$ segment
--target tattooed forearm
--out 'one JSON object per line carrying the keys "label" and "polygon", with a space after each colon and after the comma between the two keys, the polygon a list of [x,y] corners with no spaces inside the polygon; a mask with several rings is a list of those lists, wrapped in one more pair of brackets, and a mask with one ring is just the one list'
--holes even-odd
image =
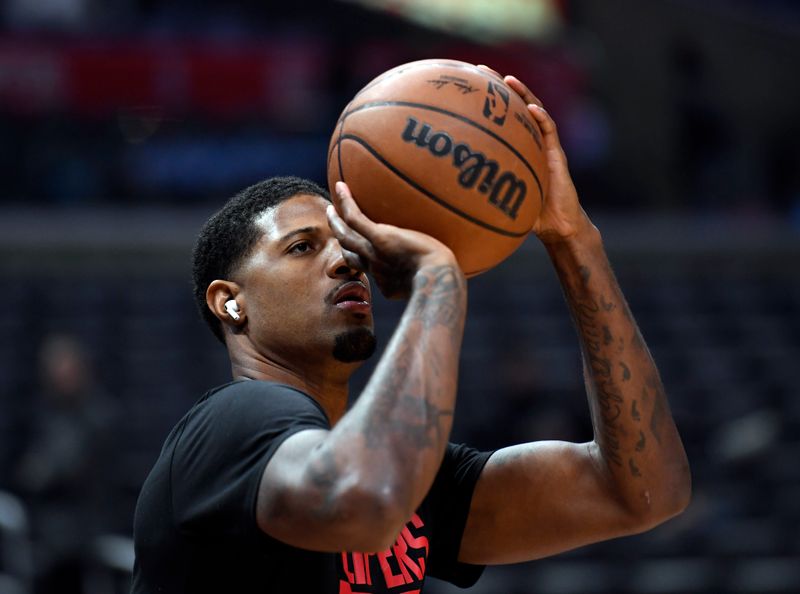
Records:
{"label": "tattooed forearm", "polygon": [[579,332],[583,354],[587,365],[587,384],[591,401],[591,408],[595,421],[595,430],[598,444],[603,452],[606,460],[620,467],[624,464],[619,452],[621,446],[618,423],[624,400],[612,376],[614,365],[608,346],[614,341],[609,326],[600,322],[602,315],[616,308],[614,304],[606,301],[601,296],[600,303],[585,292],[592,275],[591,270],[584,266],[580,271],[582,290],[572,291],[570,285],[565,286],[567,299]]}
{"label": "tattooed forearm", "polygon": [[413,318],[421,320],[428,327],[438,325],[450,327],[459,324],[465,313],[465,301],[460,297],[464,294],[465,281],[462,274],[451,266],[439,266],[430,269],[421,271],[415,280],[415,294],[410,304],[411,314]]}
{"label": "tattooed forearm", "polygon": [[359,483],[375,485],[379,491],[390,493],[398,508],[409,513],[415,509],[429,489],[442,458],[450,434],[455,404],[459,354],[466,309],[466,285],[462,272],[453,266],[423,267],[415,276],[412,295],[396,330],[370,380],[353,408],[332,431],[342,438],[341,447],[348,451],[348,463],[357,470]]}
{"label": "tattooed forearm", "polygon": [[400,436],[407,446],[416,450],[422,450],[428,448],[437,448],[444,445],[448,437],[447,433],[441,421],[446,420],[448,425],[450,420],[454,413],[453,409],[444,409],[416,394],[403,394],[399,400],[401,408],[394,416],[388,419],[388,426],[377,423],[369,425],[364,428],[364,435],[367,447],[372,448],[385,447]]}
{"label": "tattooed forearm", "polygon": [[578,334],[583,357],[587,391],[596,443],[607,467],[629,501],[642,501],[641,489],[646,489],[648,506],[655,488],[673,490],[688,485],[688,466],[656,367],[607,261],[598,235],[572,244],[548,247],[562,285]]}

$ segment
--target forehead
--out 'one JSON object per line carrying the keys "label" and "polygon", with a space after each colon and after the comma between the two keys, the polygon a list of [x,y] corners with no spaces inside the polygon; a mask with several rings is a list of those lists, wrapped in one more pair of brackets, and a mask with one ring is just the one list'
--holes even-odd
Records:
{"label": "forehead", "polygon": [[257,217],[256,224],[263,232],[262,239],[270,242],[277,241],[292,231],[306,227],[327,227],[326,207],[330,203],[320,196],[307,194],[298,194],[265,211]]}

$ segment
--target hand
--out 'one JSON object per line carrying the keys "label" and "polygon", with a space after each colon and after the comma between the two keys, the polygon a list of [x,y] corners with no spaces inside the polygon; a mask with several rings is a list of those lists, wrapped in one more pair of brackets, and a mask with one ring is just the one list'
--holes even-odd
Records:
{"label": "hand", "polygon": [[556,124],[543,107],[541,102],[526,85],[513,76],[502,77],[496,72],[485,66],[477,66],[499,77],[525,101],[529,111],[537,122],[542,132],[549,177],[549,185],[541,212],[531,229],[543,243],[550,244],[569,240],[594,227],[581,206],[568,169],[567,159],[559,140]]}
{"label": "hand", "polygon": [[453,266],[461,274],[456,258],[448,247],[434,238],[423,233],[386,224],[374,223],[362,213],[345,183],[337,181],[332,206],[327,207],[328,222],[334,234],[340,242],[346,262],[351,267],[369,272],[374,278],[382,293],[388,298],[407,298],[411,293],[415,274],[423,267],[445,265]]}

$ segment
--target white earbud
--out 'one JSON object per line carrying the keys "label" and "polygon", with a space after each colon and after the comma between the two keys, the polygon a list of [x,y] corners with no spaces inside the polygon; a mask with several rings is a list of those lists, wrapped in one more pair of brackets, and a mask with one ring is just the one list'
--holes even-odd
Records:
{"label": "white earbud", "polygon": [[238,314],[239,308],[237,302],[232,299],[227,301],[224,305],[224,307],[227,312],[233,320],[238,321],[240,318],[239,312]]}

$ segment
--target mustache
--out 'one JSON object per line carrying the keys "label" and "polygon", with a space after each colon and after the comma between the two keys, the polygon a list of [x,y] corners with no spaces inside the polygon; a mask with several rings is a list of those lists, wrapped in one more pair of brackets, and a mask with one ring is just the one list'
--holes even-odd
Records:
{"label": "mustache", "polygon": [[345,281],[331,289],[325,298],[325,303],[333,303],[335,297],[340,290],[347,285],[355,283],[361,286],[368,293],[370,293],[369,287],[364,281],[361,277],[361,272],[357,275],[350,279]]}

